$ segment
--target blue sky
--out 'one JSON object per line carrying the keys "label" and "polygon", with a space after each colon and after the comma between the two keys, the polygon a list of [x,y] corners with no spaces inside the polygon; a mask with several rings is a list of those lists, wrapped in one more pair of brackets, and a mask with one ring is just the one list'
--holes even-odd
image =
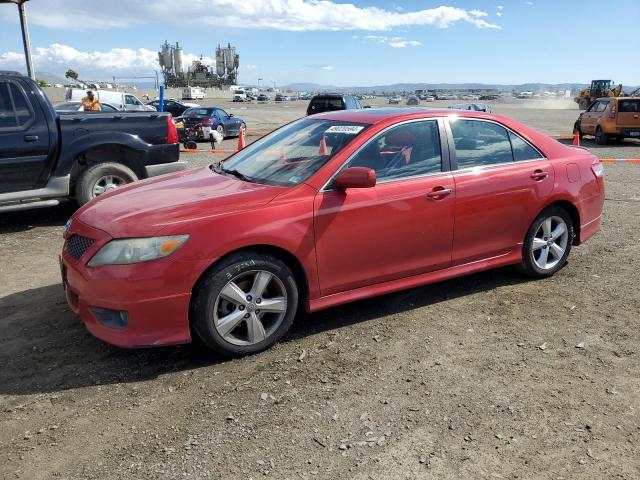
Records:
{"label": "blue sky", "polygon": [[[71,66],[85,78],[109,78],[113,75],[151,75],[158,66],[154,55],[163,41],[180,41],[186,53],[213,57],[216,44],[230,42],[236,46],[241,58],[240,83],[254,83],[258,77],[281,84],[304,81],[342,86],[375,85],[405,82],[476,82],[510,84],[530,82],[587,82],[596,78],[609,78],[627,85],[640,85],[640,62],[635,51],[639,44],[640,0],[619,0],[612,4],[599,1],[502,0],[384,1],[296,0],[156,0],[149,2],[118,0],[31,0],[27,5],[32,46],[37,70],[61,73]],[[22,48],[15,5],[0,5],[0,68],[23,68]]]}

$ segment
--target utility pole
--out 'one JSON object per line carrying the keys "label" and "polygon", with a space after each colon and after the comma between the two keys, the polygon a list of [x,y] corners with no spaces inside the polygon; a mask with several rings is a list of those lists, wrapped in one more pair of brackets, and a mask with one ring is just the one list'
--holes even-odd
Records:
{"label": "utility pole", "polygon": [[19,13],[22,34],[25,57],[28,76],[35,81],[35,74],[33,68],[31,56],[30,43],[27,25],[27,18],[24,4],[30,0],[0,0],[0,3],[12,3],[17,5]]}

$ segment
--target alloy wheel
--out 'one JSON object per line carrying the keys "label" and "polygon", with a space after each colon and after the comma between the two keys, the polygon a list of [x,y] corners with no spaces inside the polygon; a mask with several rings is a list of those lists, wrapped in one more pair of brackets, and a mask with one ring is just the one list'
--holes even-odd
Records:
{"label": "alloy wheel", "polygon": [[277,276],[267,270],[253,270],[242,273],[233,278],[223,287],[215,301],[213,314],[214,326],[220,336],[226,341],[234,345],[242,346],[253,345],[263,341],[275,332],[284,320],[287,310],[287,294],[284,284]]}
{"label": "alloy wheel", "polygon": [[531,247],[533,259],[537,267],[543,270],[551,270],[561,261],[567,248],[569,240],[568,226],[562,218],[558,216],[552,216],[543,220],[536,232]]}
{"label": "alloy wheel", "polygon": [[102,194],[107,192],[112,189],[119,187],[127,183],[125,179],[116,175],[104,175],[97,180],[94,185],[93,192],[94,198]]}

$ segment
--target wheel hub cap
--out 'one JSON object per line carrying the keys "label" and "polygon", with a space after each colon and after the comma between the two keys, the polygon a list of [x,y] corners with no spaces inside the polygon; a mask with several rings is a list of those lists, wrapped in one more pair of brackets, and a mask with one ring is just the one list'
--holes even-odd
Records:
{"label": "wheel hub cap", "polygon": [[531,251],[533,260],[537,267],[543,270],[549,270],[554,268],[562,260],[569,241],[569,232],[567,224],[561,217],[553,216],[543,220],[535,234],[532,244]]}

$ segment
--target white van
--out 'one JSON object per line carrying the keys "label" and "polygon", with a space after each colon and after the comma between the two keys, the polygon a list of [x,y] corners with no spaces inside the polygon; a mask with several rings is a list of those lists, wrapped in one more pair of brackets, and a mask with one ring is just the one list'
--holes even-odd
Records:
{"label": "white van", "polygon": [[246,91],[243,89],[236,89],[234,92],[233,98],[233,102],[246,102],[248,98],[247,97]]}
{"label": "white van", "polygon": [[182,89],[182,100],[195,100],[204,99],[206,95],[204,91],[201,87],[191,87],[187,86]]}
{"label": "white van", "polygon": [[[129,93],[98,89],[93,92],[100,102],[108,103],[121,110],[130,111],[155,111],[153,107],[143,104],[136,96]],[[66,100],[71,101],[81,101],[86,95],[86,89],[68,88],[65,97]]]}

